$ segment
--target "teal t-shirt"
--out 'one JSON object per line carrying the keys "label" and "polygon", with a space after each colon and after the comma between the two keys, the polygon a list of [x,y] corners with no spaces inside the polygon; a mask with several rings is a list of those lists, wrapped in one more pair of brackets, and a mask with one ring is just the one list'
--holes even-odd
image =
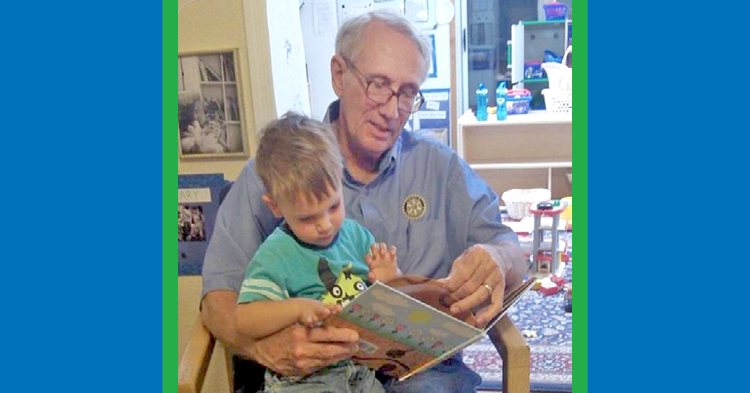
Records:
{"label": "teal t-shirt", "polygon": [[[349,272],[365,280],[370,270],[363,259],[374,242],[373,235],[354,220],[345,219],[335,240],[326,249],[302,243],[283,225],[277,228],[261,245],[248,265],[238,298],[238,303],[246,303],[258,300],[280,300],[299,297],[321,299],[331,287],[330,277],[337,278],[347,276]],[[325,260],[321,269],[321,260]]]}

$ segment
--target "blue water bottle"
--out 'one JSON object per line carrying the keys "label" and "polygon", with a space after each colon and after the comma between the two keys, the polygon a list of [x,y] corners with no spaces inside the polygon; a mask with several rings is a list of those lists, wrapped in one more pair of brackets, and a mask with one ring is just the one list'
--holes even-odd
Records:
{"label": "blue water bottle", "polygon": [[507,119],[507,107],[506,103],[508,90],[507,90],[505,82],[500,82],[497,87],[496,92],[497,116],[497,120],[503,121]]}
{"label": "blue water bottle", "polygon": [[476,117],[478,121],[486,121],[488,117],[487,107],[488,103],[488,89],[481,82],[476,92],[476,96],[477,106]]}

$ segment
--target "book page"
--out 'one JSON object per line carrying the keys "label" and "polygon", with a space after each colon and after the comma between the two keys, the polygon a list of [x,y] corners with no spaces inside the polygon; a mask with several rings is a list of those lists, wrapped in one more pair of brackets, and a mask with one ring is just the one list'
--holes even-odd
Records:
{"label": "book page", "polygon": [[380,335],[401,343],[433,357],[439,357],[473,337],[481,334],[482,330],[476,328],[382,283],[376,282],[346,307],[338,316],[357,325],[364,327]]}
{"label": "book page", "polygon": [[[424,279],[417,284],[402,286],[395,289],[378,281],[361,293],[338,314],[327,321],[330,325],[356,330],[360,336],[360,350],[353,358],[359,362],[393,377],[403,380],[448,358],[467,346],[481,339],[520,297],[536,282],[533,277],[521,285],[507,292],[502,311],[485,329],[478,329],[465,321],[472,321],[474,317],[471,313],[461,316],[464,320],[452,316],[447,311],[452,303],[447,290]],[[414,297],[423,299],[431,304],[420,301]]]}

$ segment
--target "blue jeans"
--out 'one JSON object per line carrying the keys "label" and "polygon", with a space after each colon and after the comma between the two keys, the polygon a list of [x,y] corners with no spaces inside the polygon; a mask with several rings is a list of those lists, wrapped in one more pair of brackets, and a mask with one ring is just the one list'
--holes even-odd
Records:
{"label": "blue jeans", "polygon": [[481,382],[481,377],[463,363],[461,354],[457,354],[441,363],[410,378],[402,382],[392,379],[385,383],[385,388],[388,393],[417,393],[421,392],[438,393],[474,393],[477,387]]}
{"label": "blue jeans", "polygon": [[265,392],[294,393],[385,393],[383,386],[376,377],[376,373],[364,366],[348,360],[322,370],[303,378],[293,378],[280,376],[267,370],[265,376]]}

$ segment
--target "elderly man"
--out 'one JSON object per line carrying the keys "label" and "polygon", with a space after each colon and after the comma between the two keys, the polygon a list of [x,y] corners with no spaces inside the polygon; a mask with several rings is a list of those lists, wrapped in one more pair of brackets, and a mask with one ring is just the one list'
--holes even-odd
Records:
{"label": "elderly man", "polygon": [[[505,287],[519,283],[526,269],[516,235],[501,223],[498,196],[450,148],[402,129],[410,115],[422,106],[424,99],[419,89],[426,76],[431,56],[429,45],[403,17],[383,11],[376,11],[350,19],[340,27],[336,40],[336,52],[331,61],[332,84],[339,100],[331,104],[325,119],[334,127],[345,160],[344,193],[347,215],[369,229],[377,240],[397,246],[399,268],[405,273],[441,279],[459,300],[450,311],[457,313],[469,309],[476,311],[478,325],[484,325],[501,310]],[[261,201],[263,188],[251,159],[222,204],[203,267],[202,319],[207,328],[239,356],[251,358],[282,375],[303,375],[352,356],[357,350],[357,333],[348,329],[291,327],[261,340],[254,341],[237,334],[232,317],[237,297],[247,264],[262,241],[279,223]],[[473,392],[481,379],[456,356],[404,382],[384,380],[388,392]]]}

